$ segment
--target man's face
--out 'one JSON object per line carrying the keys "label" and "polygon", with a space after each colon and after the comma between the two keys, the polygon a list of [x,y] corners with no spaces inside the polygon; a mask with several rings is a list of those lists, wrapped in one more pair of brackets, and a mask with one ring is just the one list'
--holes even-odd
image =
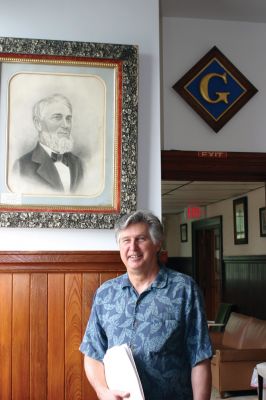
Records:
{"label": "man's face", "polygon": [[71,126],[72,128],[72,114],[68,106],[62,102],[58,101],[45,105],[42,109],[41,112],[41,118],[36,122],[40,135],[42,143],[43,143],[51,148],[55,151],[60,152],[70,151],[72,149]]}
{"label": "man's face", "polygon": [[122,260],[126,267],[128,272],[135,273],[143,273],[152,269],[157,266],[157,254],[160,249],[161,244],[154,244],[150,236],[149,231],[148,225],[145,223],[138,223],[127,226],[127,228],[121,231],[119,239],[120,255]]}

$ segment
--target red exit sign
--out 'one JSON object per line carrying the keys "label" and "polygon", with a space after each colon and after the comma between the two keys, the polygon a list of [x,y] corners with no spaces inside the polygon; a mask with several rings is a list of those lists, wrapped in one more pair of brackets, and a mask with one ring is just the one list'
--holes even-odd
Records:
{"label": "red exit sign", "polygon": [[198,153],[198,157],[201,158],[211,158],[222,159],[226,159],[227,157],[227,152],[208,151],[199,151]]}
{"label": "red exit sign", "polygon": [[206,213],[204,212],[206,211],[201,208],[192,206],[194,207],[188,207],[187,210],[187,218],[188,220],[193,219],[198,219],[204,217],[205,217]]}

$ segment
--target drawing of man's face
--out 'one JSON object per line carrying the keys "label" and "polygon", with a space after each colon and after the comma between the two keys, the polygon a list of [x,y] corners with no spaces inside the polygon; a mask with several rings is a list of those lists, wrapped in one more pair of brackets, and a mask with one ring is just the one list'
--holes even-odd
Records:
{"label": "drawing of man's face", "polygon": [[71,135],[72,119],[72,112],[70,108],[66,102],[61,99],[55,98],[54,100],[41,104],[39,110],[39,116],[35,118],[34,122],[36,127],[39,132],[40,139],[41,143],[48,146],[54,151],[61,153],[67,152],[72,150],[73,144],[73,139]]}

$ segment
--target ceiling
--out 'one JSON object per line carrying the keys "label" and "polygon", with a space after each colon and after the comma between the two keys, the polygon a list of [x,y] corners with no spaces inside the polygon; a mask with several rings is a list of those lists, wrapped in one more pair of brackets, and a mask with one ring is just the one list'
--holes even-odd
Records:
{"label": "ceiling", "polygon": [[[197,206],[202,207],[231,198],[238,197],[251,191],[264,186],[263,182],[255,182],[251,183],[243,182],[220,182],[162,181],[162,206],[163,214],[181,213],[187,206]],[[161,6],[161,16],[166,17],[193,18],[235,21],[240,21],[266,23],[266,0],[222,0],[218,1],[210,0],[160,0]]]}
{"label": "ceiling", "polygon": [[266,0],[222,0],[218,1],[212,0],[160,0],[161,6],[161,13],[163,17],[175,17],[209,19],[213,19],[237,21],[258,22],[262,23],[266,22]]}
{"label": "ceiling", "polygon": [[180,181],[162,181],[162,210],[163,214],[178,214],[183,212],[186,207],[202,207],[228,199],[240,196],[254,190],[264,187],[264,182],[226,182]]}

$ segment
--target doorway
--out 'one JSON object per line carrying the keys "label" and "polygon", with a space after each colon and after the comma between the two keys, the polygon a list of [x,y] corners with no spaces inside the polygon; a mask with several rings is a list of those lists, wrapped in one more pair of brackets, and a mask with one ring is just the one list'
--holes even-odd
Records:
{"label": "doorway", "polygon": [[222,216],[193,222],[192,225],[192,229],[193,275],[201,290],[204,298],[206,312],[208,320],[214,320],[220,303],[222,300]]}
{"label": "doorway", "polygon": [[[219,182],[261,182],[263,186],[266,181],[266,153],[225,152],[162,150],[161,155],[162,181],[200,181],[204,182],[208,181]],[[222,221],[218,221],[218,226],[220,223],[221,230],[219,234],[215,227],[202,226],[197,224],[210,223],[209,219],[195,221],[193,238],[195,242],[192,258],[192,273],[203,288],[207,311],[209,319],[213,319],[217,308],[217,302],[223,300],[223,287],[225,278],[223,275],[223,268]],[[197,258],[199,258],[199,262],[195,263]],[[198,245],[203,242],[203,246]]]}

